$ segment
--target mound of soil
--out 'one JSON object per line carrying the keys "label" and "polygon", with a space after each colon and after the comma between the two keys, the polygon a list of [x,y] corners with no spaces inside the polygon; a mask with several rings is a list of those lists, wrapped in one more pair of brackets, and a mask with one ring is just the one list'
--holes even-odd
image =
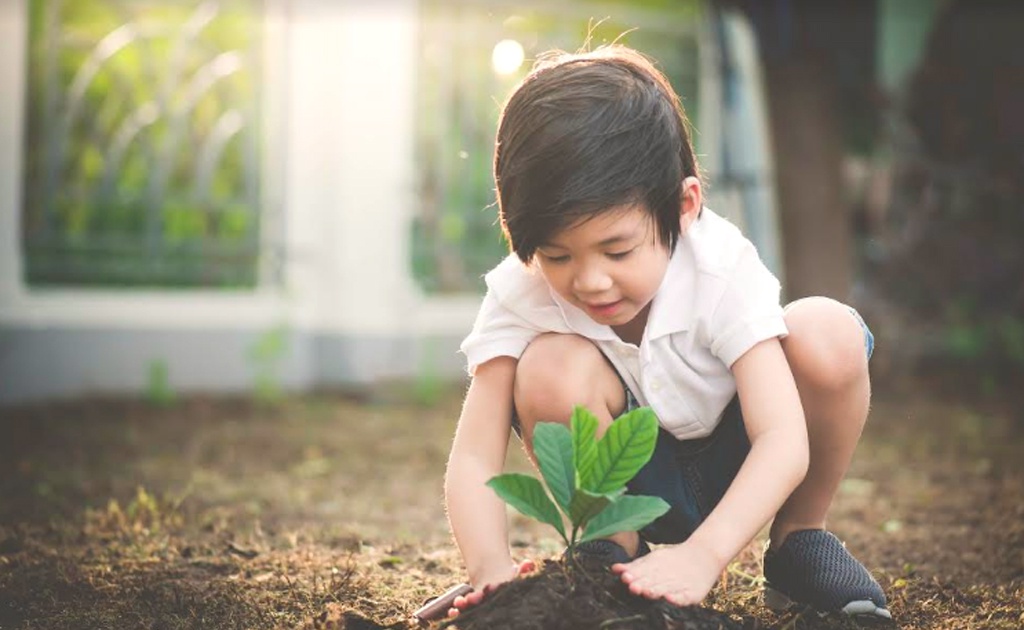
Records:
{"label": "mound of soil", "polygon": [[653,601],[631,594],[624,583],[596,558],[566,559],[548,560],[537,573],[503,584],[481,604],[463,613],[443,627],[453,626],[461,630],[577,630],[585,628],[606,628],[618,630],[752,630],[760,626],[753,618],[738,621],[720,612],[698,606],[678,607],[663,601]]}

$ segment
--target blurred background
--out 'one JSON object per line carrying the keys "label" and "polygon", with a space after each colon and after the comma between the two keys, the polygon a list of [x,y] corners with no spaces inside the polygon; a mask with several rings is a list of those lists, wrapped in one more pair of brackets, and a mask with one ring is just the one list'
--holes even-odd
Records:
{"label": "blurred background", "polygon": [[877,333],[875,381],[910,379],[942,390],[1017,402],[1024,371],[1024,48],[1019,43],[1024,5],[1010,0],[662,0],[545,2],[490,0],[8,0],[0,9],[0,406],[96,394],[140,395],[157,402],[192,392],[243,393],[266,399],[321,389],[361,391],[402,383],[427,397],[465,377],[458,343],[471,327],[483,291],[482,275],[508,252],[497,227],[490,163],[499,106],[540,52],[621,42],[654,57],[683,98],[705,173],[709,206],[739,224],[782,280],[787,299],[820,293],[857,305]]}

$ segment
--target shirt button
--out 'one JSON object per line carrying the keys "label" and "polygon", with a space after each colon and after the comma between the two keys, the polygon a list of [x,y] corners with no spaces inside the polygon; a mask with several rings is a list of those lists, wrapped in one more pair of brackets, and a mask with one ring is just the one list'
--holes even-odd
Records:
{"label": "shirt button", "polygon": [[651,384],[651,388],[653,391],[657,391],[661,389],[661,384],[659,380],[653,380]]}

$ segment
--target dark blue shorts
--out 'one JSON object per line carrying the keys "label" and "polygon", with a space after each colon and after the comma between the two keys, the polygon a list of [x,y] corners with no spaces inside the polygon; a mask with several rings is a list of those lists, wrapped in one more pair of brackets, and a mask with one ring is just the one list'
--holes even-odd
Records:
{"label": "dark blue shorts", "polygon": [[[670,511],[640,531],[645,540],[656,544],[677,543],[686,540],[714,509],[735,477],[749,451],[750,445],[745,430],[738,397],[734,396],[723,414],[721,422],[708,437],[680,441],[662,427],[659,431],[658,440],[651,459],[627,485],[628,494],[659,496],[670,505]],[[639,405],[632,394],[627,391],[627,411]]]}
{"label": "dark blue shorts", "polygon": [[[687,539],[715,508],[736,476],[750,449],[738,397],[734,396],[726,408],[719,424],[708,437],[680,441],[662,427],[659,431],[659,437],[651,459],[627,485],[628,493],[662,497],[670,506],[670,511],[640,531],[643,539],[656,544],[678,543]],[[858,313],[850,309],[863,328],[865,340],[865,351],[869,360],[874,348],[874,337]],[[630,390],[626,387],[626,408],[623,413],[638,408],[639,404]],[[518,419],[513,416],[513,429],[520,434]]]}

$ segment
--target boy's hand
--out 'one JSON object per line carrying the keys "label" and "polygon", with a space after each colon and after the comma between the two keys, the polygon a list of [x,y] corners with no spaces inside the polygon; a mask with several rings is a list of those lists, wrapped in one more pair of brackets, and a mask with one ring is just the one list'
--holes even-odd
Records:
{"label": "boy's hand", "polygon": [[486,575],[473,583],[474,590],[466,595],[458,597],[454,600],[453,606],[449,611],[449,617],[456,617],[460,612],[479,604],[491,592],[499,585],[534,570],[536,564],[531,560],[526,560],[517,565],[513,563],[504,571],[500,571],[492,575]]}
{"label": "boy's hand", "polygon": [[695,542],[690,541],[677,545],[658,549],[643,557],[626,564],[614,564],[611,569],[628,585],[631,592],[649,599],[663,599],[677,606],[685,606],[700,603],[711,589],[723,569],[723,564],[709,549]]}

